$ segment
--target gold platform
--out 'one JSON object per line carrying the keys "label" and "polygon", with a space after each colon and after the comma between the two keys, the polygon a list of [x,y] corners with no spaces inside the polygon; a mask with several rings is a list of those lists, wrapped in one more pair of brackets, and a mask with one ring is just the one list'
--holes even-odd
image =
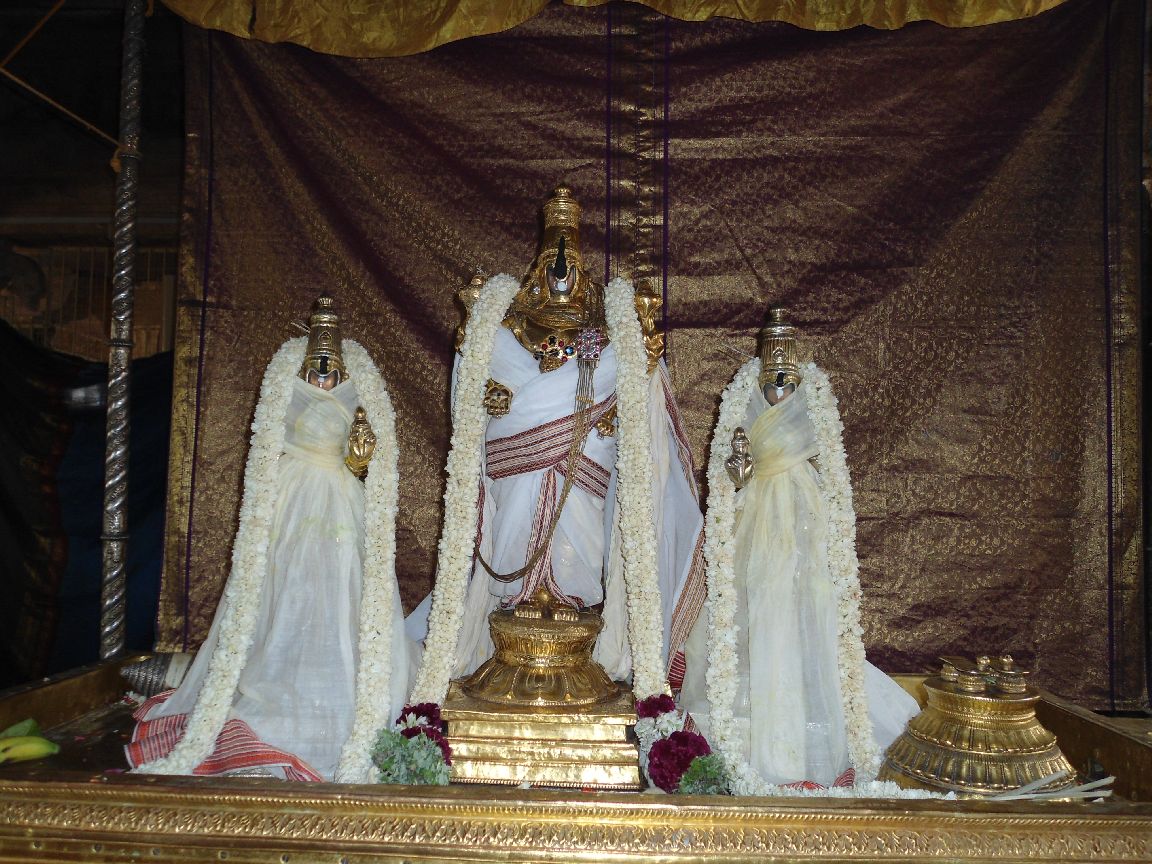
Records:
{"label": "gold platform", "polygon": [[561,788],[585,788],[635,790],[643,787],[638,764],[636,741],[630,730],[636,719],[632,693],[620,687],[616,698],[610,701],[551,713],[532,706],[503,705],[496,713],[492,704],[467,695],[457,681],[452,683],[442,711],[453,753],[452,780],[457,783],[533,784]]}
{"label": "gold platform", "polygon": [[[1078,771],[1093,761],[1117,776],[1116,793],[1126,799],[1097,804],[692,797],[468,786],[424,788],[290,783],[244,778],[163,778],[106,773],[111,747],[101,755],[90,749],[101,740],[116,744],[130,727],[127,708],[108,706],[119,698],[121,685],[114,665],[0,696],[0,728],[34,714],[65,747],[59,758],[0,768],[0,861],[4,864],[57,861],[270,864],[469,861],[481,864],[631,862],[908,862],[964,864],[1043,862],[1144,862],[1152,860],[1152,760],[1152,738],[1118,729],[1087,711],[1045,694],[1036,709]],[[95,730],[94,719],[112,710],[119,724]],[[904,679],[911,690],[918,690],[918,679]]]}
{"label": "gold platform", "polygon": [[559,602],[542,583],[530,599],[511,609],[495,609],[488,617],[494,649],[492,656],[467,678],[452,682],[441,712],[453,753],[452,782],[611,790],[637,790],[643,788],[637,742],[632,729],[636,721],[634,698],[629,688],[611,678],[593,658],[593,648],[604,624],[599,612],[575,609]]}

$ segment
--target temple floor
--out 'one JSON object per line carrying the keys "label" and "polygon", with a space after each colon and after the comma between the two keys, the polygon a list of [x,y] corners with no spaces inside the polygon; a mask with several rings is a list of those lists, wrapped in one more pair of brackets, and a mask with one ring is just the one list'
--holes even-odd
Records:
{"label": "temple floor", "polygon": [[122,749],[131,734],[133,705],[124,699],[117,664],[108,664],[0,695],[0,728],[32,715],[62,748],[54,758],[0,766],[0,862],[59,861],[249,861],[253,862],[484,861],[1047,861],[1152,861],[1152,719],[1103,718],[1054,697],[1046,697],[1037,712],[1079,772],[1116,774],[1116,795],[1099,803],[791,798],[741,798],[476,786],[410,787],[292,784],[261,778],[178,778],[128,774]]}

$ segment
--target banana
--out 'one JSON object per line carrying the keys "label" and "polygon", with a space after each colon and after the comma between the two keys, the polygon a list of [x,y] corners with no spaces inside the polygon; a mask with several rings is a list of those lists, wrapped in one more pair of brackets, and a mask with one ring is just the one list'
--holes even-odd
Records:
{"label": "banana", "polygon": [[34,718],[28,718],[7,728],[0,732],[0,739],[14,737],[38,735],[40,731],[38,724]]}
{"label": "banana", "polygon": [[4,738],[0,738],[0,764],[11,762],[26,761],[37,759],[56,754],[60,749],[58,744],[42,737],[34,735],[27,735]]}

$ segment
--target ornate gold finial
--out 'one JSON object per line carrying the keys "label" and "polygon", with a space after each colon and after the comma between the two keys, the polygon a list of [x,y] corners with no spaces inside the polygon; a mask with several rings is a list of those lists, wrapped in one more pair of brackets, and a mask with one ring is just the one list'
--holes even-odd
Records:
{"label": "ornate gold finial", "polygon": [[663,304],[663,297],[654,290],[649,280],[643,280],[637,283],[634,302],[644,339],[646,352],[648,356],[648,373],[651,374],[655,369],[664,350],[665,336],[657,319]]}
{"label": "ornate gold finial", "polygon": [[[782,398],[787,387],[795,388],[801,381],[796,340],[796,327],[787,321],[788,310],[782,307],[772,307],[769,311],[769,318],[761,332],[761,370],[758,384],[772,404]],[[770,391],[774,391],[777,398],[774,402]]]}
{"label": "ornate gold finial", "polygon": [[341,351],[341,335],[339,318],[334,309],[334,301],[330,296],[322,295],[315,302],[308,326],[308,341],[304,360],[298,376],[307,381],[314,375],[313,383],[322,385],[334,375],[334,384],[338,384],[349,377],[343,362]]}
{"label": "ornate gold finial", "polygon": [[463,308],[463,314],[461,322],[458,326],[455,343],[455,349],[459,352],[465,340],[467,324],[472,308],[479,297],[484,284],[487,280],[487,275],[481,268],[477,268],[469,283],[456,291],[456,296]]}

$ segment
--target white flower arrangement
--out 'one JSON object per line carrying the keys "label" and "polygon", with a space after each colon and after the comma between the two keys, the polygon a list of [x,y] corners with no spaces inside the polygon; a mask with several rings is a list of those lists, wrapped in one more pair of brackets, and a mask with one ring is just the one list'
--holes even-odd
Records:
{"label": "white flower arrangement", "polygon": [[653,623],[662,621],[662,608],[658,577],[657,539],[652,497],[654,493],[647,380],[647,357],[642,330],[635,309],[635,289],[627,279],[615,278],[604,291],[605,313],[610,340],[614,344],[618,363],[616,384],[619,433],[617,456],[617,504],[619,511],[624,577],[627,596],[629,642],[632,655],[633,691],[638,700],[667,691],[664,663],[663,627]]}
{"label": "white flower arrangement", "polygon": [[[438,548],[438,563],[424,656],[411,696],[414,702],[443,703],[454,667],[468,581],[472,571],[487,415],[483,403],[496,334],[521,284],[511,276],[498,275],[487,281],[470,310],[465,340],[461,348],[452,413],[452,439],[448,460],[444,523]],[[615,347],[618,364],[616,385],[619,427],[617,458],[618,480],[617,500],[620,512],[634,689],[638,698],[664,691],[663,633],[650,622],[661,620],[661,604],[656,572],[656,540],[652,502],[652,473],[647,394],[647,355],[635,310],[633,285],[618,277],[605,290],[605,310],[609,338]]]}
{"label": "white flower arrangement", "polygon": [[705,523],[710,651],[706,683],[714,743],[728,765],[734,795],[824,795],[838,797],[929,797],[931,793],[907,792],[893,783],[874,780],[882,757],[874,742],[863,682],[865,656],[859,606],[861,596],[855,541],[855,522],[850,479],[842,438],[843,427],[827,375],[811,362],[800,368],[806,386],[808,411],[819,441],[822,496],[828,513],[828,562],[838,604],[838,647],[841,688],[850,761],[856,770],[857,782],[851,789],[823,789],[809,792],[765,782],[745,759],[734,727],[733,708],[737,694],[737,595],[734,566],[735,488],[724,466],[733,432],[742,424],[748,402],[758,384],[761,360],[754,358],[743,365],[723,393],[717,425],[712,440],[708,469],[709,497]]}
{"label": "white flower arrangement", "polygon": [[685,723],[685,716],[683,712],[677,709],[662,713],[654,717],[639,717],[634,727],[639,746],[640,766],[646,777],[648,773],[648,758],[652,748],[657,741],[668,737],[674,732],[683,731]]}
{"label": "white flower arrangement", "polygon": [[[251,647],[267,568],[277,489],[277,462],[285,447],[285,421],[295,379],[305,356],[307,337],[298,337],[284,342],[266,369],[252,426],[252,435],[244,476],[244,488],[238,528],[233,548],[231,572],[221,600],[219,638],[197,701],[189,717],[184,736],[168,755],[138,768],[140,772],[160,774],[190,774],[210,754],[232,706],[234,695]],[[370,464],[367,484],[363,606],[361,612],[361,664],[357,678],[357,710],[353,733],[363,724],[370,692],[388,692],[391,616],[388,602],[380,604],[381,591],[391,600],[390,587],[394,580],[395,514],[398,487],[394,414],[377,368],[359,344],[344,339],[341,350],[378,442]],[[340,765],[353,762],[347,744]]]}
{"label": "white flower arrangement", "polygon": [[466,590],[472,569],[487,415],[483,401],[497,331],[520,285],[513,277],[502,274],[489,279],[470,309],[465,339],[462,345],[452,408],[452,435],[446,468],[447,480],[444,502],[444,522],[438,548],[437,567],[424,655],[413,689],[411,701],[442,704],[451,678],[462,622]]}
{"label": "white flower arrangement", "polygon": [[359,664],[356,677],[356,700],[352,730],[342,749],[334,780],[338,782],[371,782],[375,776],[371,753],[376,731],[390,720],[391,674],[407,675],[407,669],[395,670],[391,662],[392,640],[399,474],[395,411],[382,379],[364,348],[352,340],[342,340],[343,356],[363,408],[377,438],[365,483],[363,590],[361,602],[359,641]]}

